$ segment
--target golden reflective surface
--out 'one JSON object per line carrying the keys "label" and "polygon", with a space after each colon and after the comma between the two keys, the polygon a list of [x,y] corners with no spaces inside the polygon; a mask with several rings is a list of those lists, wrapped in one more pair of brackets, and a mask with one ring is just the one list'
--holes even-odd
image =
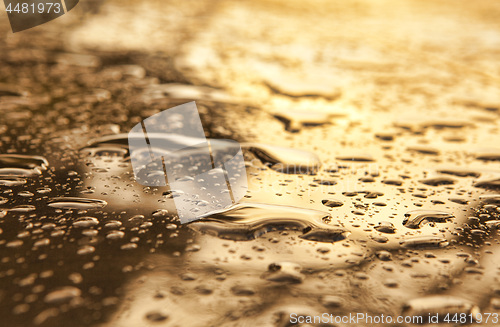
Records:
{"label": "golden reflective surface", "polygon": [[[190,0],[179,3],[175,1],[84,1],[63,17],[25,32],[11,34],[5,12],[0,15],[0,268],[0,308],[5,326],[290,326],[290,314],[306,315],[364,313],[427,316],[428,312],[497,313],[500,309],[498,229],[500,218],[500,156],[499,135],[500,93],[500,6],[492,1],[461,2],[445,1],[214,1]],[[187,225],[179,224],[169,189],[143,187],[135,182],[124,144],[103,142],[105,136],[127,133],[139,121],[166,109],[195,99],[209,138],[232,138],[242,143],[250,188],[243,202],[233,209]]]}

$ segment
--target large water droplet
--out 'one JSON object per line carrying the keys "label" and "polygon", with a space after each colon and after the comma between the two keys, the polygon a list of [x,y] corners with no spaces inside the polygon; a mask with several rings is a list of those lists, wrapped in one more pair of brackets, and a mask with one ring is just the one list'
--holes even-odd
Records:
{"label": "large water droplet", "polygon": [[411,248],[415,249],[426,248],[440,248],[448,246],[449,242],[445,238],[436,236],[419,236],[417,237],[410,237],[400,242],[401,246],[405,248]]}
{"label": "large water droplet", "polygon": [[420,182],[427,185],[434,186],[447,185],[451,185],[456,183],[456,180],[450,177],[444,176],[440,177],[434,177],[425,179],[418,181]]}
{"label": "large water droplet", "polygon": [[332,226],[324,222],[324,218],[331,218],[328,213],[320,211],[293,207],[255,203],[245,203],[239,204],[226,211],[209,216],[201,220],[190,223],[190,227],[202,232],[212,234],[222,238],[236,240],[251,240],[271,231],[280,230],[297,230],[302,232],[301,238],[323,242],[333,242],[345,239],[350,232],[342,228]]}
{"label": "large water droplet", "polygon": [[107,202],[103,200],[86,198],[72,197],[56,197],[58,198],[53,198],[49,200],[48,206],[55,208],[64,209],[80,209],[80,210],[101,208],[107,205]]}
{"label": "large water droplet", "polygon": [[424,224],[430,222],[445,222],[455,217],[452,214],[445,212],[433,210],[415,210],[406,213],[404,218],[403,225],[408,228],[416,229],[420,228]]}

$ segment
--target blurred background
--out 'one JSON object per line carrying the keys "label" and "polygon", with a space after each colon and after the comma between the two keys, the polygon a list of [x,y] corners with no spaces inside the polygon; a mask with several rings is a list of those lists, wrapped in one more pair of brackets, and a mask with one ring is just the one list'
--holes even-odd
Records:
{"label": "blurred background", "polygon": [[[471,2],[444,0],[277,1],[194,0],[174,1],[82,0],[73,10],[51,22],[13,34],[5,11],[0,12],[0,310],[3,326],[292,326],[289,314],[307,315],[356,313],[426,316],[430,313],[500,312],[499,252],[500,200],[500,124],[500,2],[482,0]],[[128,155],[126,133],[138,122],[161,111],[195,99],[208,137],[235,139],[243,145],[250,189],[241,204],[228,211],[190,224],[180,225],[173,204],[174,189],[143,187],[135,182]]]}

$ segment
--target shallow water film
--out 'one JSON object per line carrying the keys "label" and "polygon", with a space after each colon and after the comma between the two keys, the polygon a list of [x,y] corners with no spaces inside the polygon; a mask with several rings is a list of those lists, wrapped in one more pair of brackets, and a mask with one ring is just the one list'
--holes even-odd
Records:
{"label": "shallow water film", "polygon": [[[88,326],[111,327],[163,326],[275,326],[494,326],[500,323],[500,9],[499,1],[403,0],[358,1],[198,0],[175,1],[83,0],[71,11],[51,22],[13,34],[5,11],[0,12],[0,326]],[[126,134],[141,121],[164,110],[195,100],[207,138],[214,149],[218,139],[233,139],[241,145],[249,188],[241,202],[201,219],[181,225],[174,201],[184,190],[140,185],[135,179]],[[203,199],[196,206],[208,205]]]}

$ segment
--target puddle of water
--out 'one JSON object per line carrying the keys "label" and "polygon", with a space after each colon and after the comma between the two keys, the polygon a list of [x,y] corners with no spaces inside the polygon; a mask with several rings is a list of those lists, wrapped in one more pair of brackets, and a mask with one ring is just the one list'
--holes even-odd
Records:
{"label": "puddle of water", "polygon": [[[114,326],[162,325],[181,326],[288,325],[290,313],[305,314],[363,312],[405,314],[499,312],[495,277],[498,269],[499,188],[498,149],[500,94],[492,76],[498,69],[494,30],[479,44],[483,30],[497,22],[478,11],[499,12],[495,4],[454,5],[442,10],[441,4],[391,3],[354,5],[326,2],[305,5],[298,1],[238,3],[222,1],[218,7],[207,1],[164,7],[110,2],[106,4],[80,4],[95,11],[82,22],[68,19],[43,30],[0,39],[4,50],[0,56],[0,134],[0,271],[2,315],[11,326],[107,325]],[[208,136],[216,149],[218,138],[234,138],[242,143],[250,188],[242,204],[187,225],[179,223],[173,200],[182,191],[159,187],[144,187],[135,182],[128,155],[126,131],[146,117],[189,100],[196,100]],[[463,30],[462,17],[481,22]],[[126,21],[130,34],[118,33]],[[157,34],[148,32],[159,25],[166,27]],[[173,136],[149,135],[175,141]],[[412,39],[412,48],[400,47]]]}

